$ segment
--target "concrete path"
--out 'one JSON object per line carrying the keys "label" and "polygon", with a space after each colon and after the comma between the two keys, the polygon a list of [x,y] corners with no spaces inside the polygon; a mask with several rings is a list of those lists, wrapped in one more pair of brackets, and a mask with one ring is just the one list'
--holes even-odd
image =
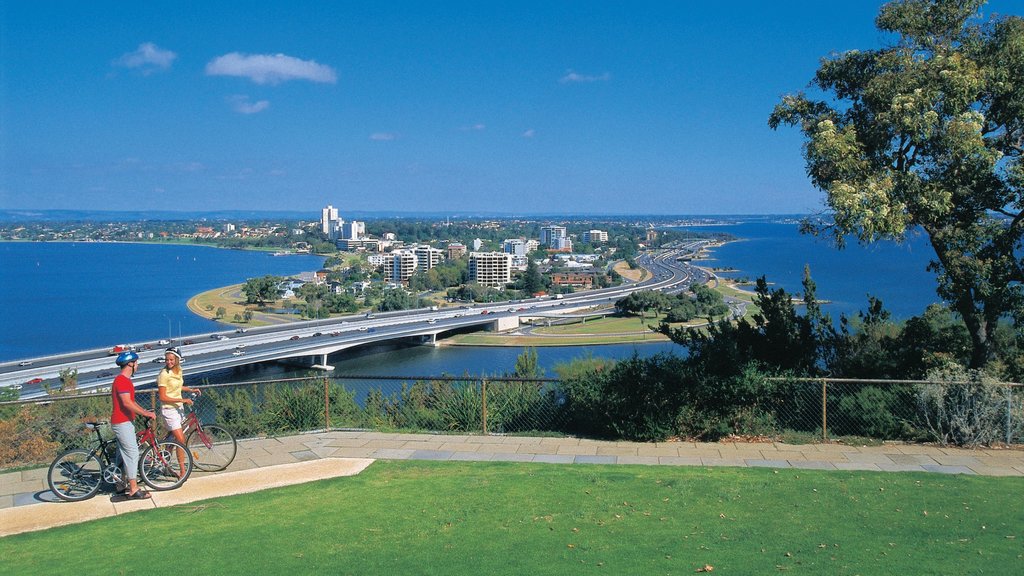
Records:
{"label": "concrete path", "polygon": [[461,435],[398,434],[361,431],[333,431],[239,441],[238,455],[227,471],[216,473],[195,473],[180,490],[153,493],[152,500],[128,501],[122,497],[103,493],[86,502],[68,503],[57,500],[46,486],[46,467],[0,474],[0,537],[155,507],[177,505],[227,495],[359,473],[375,459],[407,459],[457,461],[506,461],[563,464],[618,464],[757,467],[888,472],[904,471],[1024,477],[1024,447],[975,450],[908,444],[863,447],[828,444],[791,445],[780,443],[754,443],[732,442],[704,443],[680,442],[648,443],[601,441],[573,438]]}

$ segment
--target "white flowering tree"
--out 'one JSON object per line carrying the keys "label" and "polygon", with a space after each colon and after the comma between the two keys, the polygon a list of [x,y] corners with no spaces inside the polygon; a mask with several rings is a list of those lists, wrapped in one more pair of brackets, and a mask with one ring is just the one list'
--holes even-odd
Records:
{"label": "white flowering tree", "polygon": [[1024,320],[1021,261],[1024,201],[1021,196],[1024,175],[1021,158],[1024,147],[1024,19],[1016,15],[982,19],[983,0],[899,0],[884,5],[875,21],[878,29],[892,34],[893,44],[881,49],[843,53],[824,59],[811,85],[820,100],[801,93],[785,96],[772,113],[768,124],[774,129],[783,124],[799,127],[805,138],[804,153],[811,182],[824,192],[831,219],[826,223],[805,221],[804,231],[830,235],[839,248],[850,235],[863,243],[902,238],[911,230],[924,230],[935,253],[929,268],[937,274],[938,292],[963,319],[972,337],[971,368],[982,368],[991,357],[996,322],[1008,315]]}

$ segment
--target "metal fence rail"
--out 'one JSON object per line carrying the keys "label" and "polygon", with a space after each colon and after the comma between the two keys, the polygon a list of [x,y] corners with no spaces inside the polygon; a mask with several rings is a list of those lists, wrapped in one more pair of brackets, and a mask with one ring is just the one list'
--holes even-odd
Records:
{"label": "metal fence rail", "polygon": [[[425,431],[436,433],[547,435],[572,433],[573,412],[559,379],[503,377],[363,376],[351,375],[205,385],[193,406],[203,423],[217,422],[231,430],[237,438],[283,435],[315,430],[350,429]],[[729,423],[733,433],[785,438],[794,433],[804,441],[845,441],[848,437],[974,445],[1024,442],[1024,387],[1014,383],[996,383],[829,379],[765,378],[767,391],[736,412],[741,415]],[[0,402],[0,468],[48,463],[61,450],[84,445],[90,440],[82,431],[82,421],[110,419],[110,397],[106,394],[54,396],[42,401]],[[137,391],[138,403],[153,409],[158,407],[157,393],[152,390]],[[157,433],[163,435],[162,423],[157,422]]]}

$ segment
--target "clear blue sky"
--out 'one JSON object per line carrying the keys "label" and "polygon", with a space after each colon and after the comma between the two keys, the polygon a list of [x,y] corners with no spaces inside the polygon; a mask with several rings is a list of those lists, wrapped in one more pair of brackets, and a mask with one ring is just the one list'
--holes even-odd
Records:
{"label": "clear blue sky", "polygon": [[[554,212],[617,214],[736,214],[819,211],[823,197],[807,183],[797,130],[769,131],[766,118],[781,95],[805,88],[822,58],[832,52],[877,47],[886,40],[872,25],[881,1],[585,2],[302,2],[136,2],[11,0],[0,3],[0,209],[308,210],[315,213],[328,202],[345,211]],[[1020,0],[995,0],[984,10],[1021,14]]]}

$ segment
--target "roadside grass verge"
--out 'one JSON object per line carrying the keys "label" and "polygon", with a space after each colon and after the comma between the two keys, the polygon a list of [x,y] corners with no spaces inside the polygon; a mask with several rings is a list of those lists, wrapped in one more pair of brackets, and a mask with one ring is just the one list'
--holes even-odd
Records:
{"label": "roadside grass verge", "polygon": [[359,475],[142,512],[0,539],[0,574],[79,574],[96,570],[123,574],[150,573],[158,566],[175,572],[222,574],[533,574],[683,574],[706,570],[729,574],[1010,574],[1024,571],[1024,509],[1019,505],[1023,479],[932,474],[749,468],[400,461],[377,461]]}

